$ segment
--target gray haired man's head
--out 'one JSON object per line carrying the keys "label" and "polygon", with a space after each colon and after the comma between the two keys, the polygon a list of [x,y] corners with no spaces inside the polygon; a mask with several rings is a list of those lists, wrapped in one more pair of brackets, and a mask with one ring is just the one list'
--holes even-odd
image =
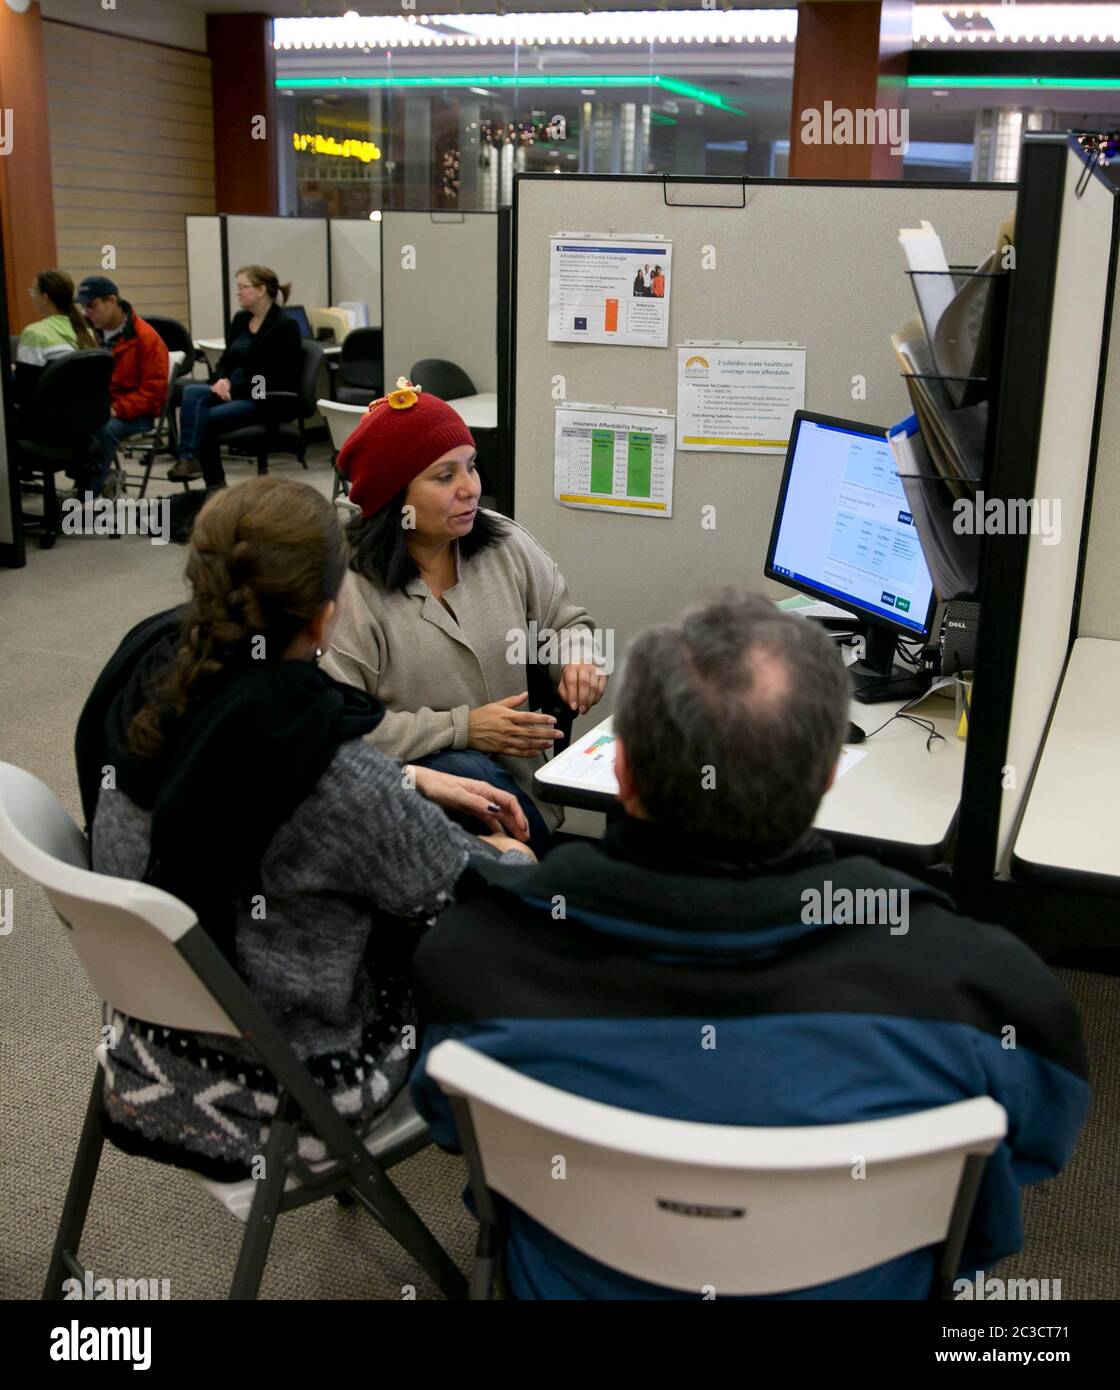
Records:
{"label": "gray haired man's head", "polygon": [[849,683],[838,649],[809,621],[780,612],[771,601],[742,591],[726,590],[686,610],[679,622],[646,630],[635,639],[626,656],[613,724],[641,809],[653,820],[676,831],[733,840],[761,859],[776,856],[795,843],[809,828],[836,766],[848,724]]}

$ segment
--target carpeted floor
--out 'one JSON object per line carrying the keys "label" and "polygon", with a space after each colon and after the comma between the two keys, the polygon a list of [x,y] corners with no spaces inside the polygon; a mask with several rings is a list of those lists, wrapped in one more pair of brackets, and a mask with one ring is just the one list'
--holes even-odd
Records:
{"label": "carpeted floor", "polygon": [[[0,890],[14,890],[14,927],[0,945],[0,1298],[38,1297],[94,1072],[101,1009],[43,895],[0,858]],[[18,763],[45,781],[77,818],[78,799],[71,746],[76,719],[91,684],[122,634],[136,621],[182,599],[184,549],[135,538],[61,538],[51,552],[29,543],[29,565],[19,572],[0,568],[0,759]],[[1120,1298],[1120,1157],[1120,979],[1063,970],[1060,975],[1081,1009],[1094,1069],[1094,1107],[1074,1161],[1060,1178],[1026,1193],[1026,1248],[1000,1275],[1061,1279],[1063,1298]],[[82,1257],[97,1276],[169,1279],[173,1299],[225,1297],[241,1229],[189,1175],[122,1155],[107,1145],[86,1228]],[[432,1285],[367,1216],[326,1201],[280,1220],[261,1291],[268,1298],[402,1298],[410,1285],[421,1298],[438,1296]],[[468,1264],[475,1226],[460,1201],[465,1172],[460,1161],[431,1148],[393,1171],[401,1189],[462,1268]],[[305,478],[330,494],[330,472],[325,449],[319,448]],[[231,483],[250,475],[248,463],[230,466]],[[285,461],[276,464],[276,472],[297,477],[298,467]]]}

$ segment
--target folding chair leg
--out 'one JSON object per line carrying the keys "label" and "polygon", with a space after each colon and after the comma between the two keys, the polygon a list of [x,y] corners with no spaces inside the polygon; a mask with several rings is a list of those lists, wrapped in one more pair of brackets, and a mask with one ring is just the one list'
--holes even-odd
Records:
{"label": "folding chair leg", "polygon": [[426,1272],[450,1301],[463,1300],[467,1294],[467,1281],[411,1206],[399,1192],[388,1175],[363,1148],[352,1159],[354,1178],[353,1193],[384,1229]]}
{"label": "folding chair leg", "polygon": [[138,494],[139,498],[145,498],[157,452],[156,446],[158,441],[154,439],[152,445],[147,454],[143,475]]}
{"label": "folding chair leg", "polygon": [[497,1260],[501,1250],[501,1236],[497,1228],[485,1222],[480,1227],[473,1266],[470,1278],[470,1301],[491,1301]]}
{"label": "folding chair leg", "polygon": [[259,1181],[253,1199],[229,1295],[230,1300],[252,1300],[256,1298],[267,1259],[288,1172],[285,1156],[295,1150],[298,1140],[298,1126],[292,1118],[293,1108],[289,1097],[282,1093],[265,1149],[265,1177]]}
{"label": "folding chair leg", "polygon": [[63,1297],[62,1285],[70,1270],[66,1260],[67,1256],[76,1261],[87,1212],[95,1183],[104,1140],[101,1122],[103,1074],[101,1068],[97,1066],[61,1219],[47,1275],[43,1296],[44,1301],[60,1301]]}
{"label": "folding chair leg", "polygon": [[61,512],[58,500],[55,476],[53,466],[48,462],[43,471],[43,529],[40,535],[40,548],[46,549],[52,547],[61,531]]}

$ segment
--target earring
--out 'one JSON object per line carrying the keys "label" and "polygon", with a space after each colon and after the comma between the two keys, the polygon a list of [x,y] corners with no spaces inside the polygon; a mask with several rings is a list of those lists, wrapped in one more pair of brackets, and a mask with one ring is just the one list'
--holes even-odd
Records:
{"label": "earring", "polygon": [[321,658],[323,654],[322,650],[316,647],[315,658],[316,664]]}

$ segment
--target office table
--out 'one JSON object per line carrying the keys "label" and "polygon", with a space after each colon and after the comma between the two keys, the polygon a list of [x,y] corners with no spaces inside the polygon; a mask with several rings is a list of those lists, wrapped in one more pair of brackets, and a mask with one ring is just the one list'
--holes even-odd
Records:
{"label": "office table", "polygon": [[[848,765],[821,802],[814,825],[844,850],[889,854],[929,865],[942,860],[955,822],[963,774],[965,742],[956,737],[955,701],[949,697],[916,712],[931,721],[945,740],[926,752],[926,731],[902,719],[891,723],[873,738],[847,747],[844,760]],[[585,765],[597,755],[583,748],[611,735],[612,720],[607,719],[535,773],[534,790],[541,800],[604,813],[617,806],[613,774],[601,765],[596,770]],[[849,718],[869,734],[907,702],[901,701],[870,705],[852,701]]]}
{"label": "office table", "polygon": [[[225,338],[209,338],[205,339],[194,340],[194,347],[205,353],[211,370],[225,348]],[[326,358],[340,357],[342,349],[340,344],[322,344]]]}
{"label": "office table", "polygon": [[497,393],[488,392],[450,400],[446,403],[455,409],[470,429],[496,429],[498,424],[497,415]]}
{"label": "office table", "polygon": [[1013,849],[1011,874],[1020,881],[1120,892],[1120,851],[1116,829],[1120,821],[1120,738],[1115,731],[1116,694],[1120,680],[1120,641],[1080,637],[1074,642]]}

